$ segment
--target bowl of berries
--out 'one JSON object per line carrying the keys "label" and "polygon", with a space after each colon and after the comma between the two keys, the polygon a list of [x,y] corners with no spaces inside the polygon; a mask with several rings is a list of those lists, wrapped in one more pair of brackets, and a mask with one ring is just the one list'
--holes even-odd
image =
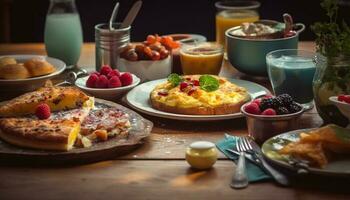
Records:
{"label": "bowl of berries", "polygon": [[305,110],[303,106],[299,103],[295,102],[291,96],[287,94],[283,94],[275,97],[273,96],[265,96],[261,98],[256,99],[243,105],[241,109],[242,114],[246,117],[249,135],[253,137],[257,142],[261,144],[266,140],[278,134],[292,130],[298,129],[297,122],[299,118]]}
{"label": "bowl of berries", "polygon": [[338,96],[331,96],[329,99],[339,110],[344,116],[348,118],[349,123],[347,127],[348,128],[350,128],[350,95],[340,95]]}
{"label": "bowl of berries", "polygon": [[105,65],[101,67],[100,72],[93,72],[88,76],[83,77],[79,78],[75,81],[75,85],[85,92],[98,98],[114,101],[121,97],[130,90],[140,83],[140,79],[135,75],[128,72],[120,72],[116,69],[112,69],[109,65]]}
{"label": "bowl of berries", "polygon": [[122,52],[120,55],[120,59],[118,59],[118,65],[122,71],[128,71],[136,75],[140,78],[142,82],[159,79],[165,78],[171,73],[172,69],[172,50],[179,47],[179,42],[173,40],[172,36],[168,36],[148,35],[146,41],[136,44],[128,44],[126,48]]}

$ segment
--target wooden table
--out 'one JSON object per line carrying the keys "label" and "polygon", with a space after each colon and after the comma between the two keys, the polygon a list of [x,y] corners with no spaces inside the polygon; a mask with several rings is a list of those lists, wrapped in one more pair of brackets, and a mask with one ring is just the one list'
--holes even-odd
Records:
{"label": "wooden table", "polygon": [[[192,141],[205,140],[216,142],[222,138],[224,131],[236,135],[247,134],[245,119],[226,120],[226,121],[206,123],[169,120],[143,115],[155,124],[151,135],[145,144],[132,153],[112,160],[77,166],[53,167],[38,166],[34,167],[24,166],[8,166],[4,163],[0,163],[0,199],[119,199],[236,199],[349,199],[349,179],[312,176],[293,176],[293,186],[288,188],[279,187],[272,182],[256,183],[243,190],[232,190],[229,185],[235,166],[232,161],[228,160],[221,154],[214,168],[208,171],[195,171],[191,170],[185,160],[184,153],[185,149]],[[10,44],[8,45],[0,45],[0,55],[9,54],[45,54],[43,44]],[[94,61],[94,44],[84,44],[79,64],[93,71]],[[314,109],[303,115],[299,125],[300,128],[321,126],[322,122]],[[231,77],[236,77],[248,80],[252,79],[239,73],[226,62],[220,75]],[[311,42],[301,42],[299,48],[313,50],[315,44]],[[254,80],[255,81],[270,88],[268,80]]]}

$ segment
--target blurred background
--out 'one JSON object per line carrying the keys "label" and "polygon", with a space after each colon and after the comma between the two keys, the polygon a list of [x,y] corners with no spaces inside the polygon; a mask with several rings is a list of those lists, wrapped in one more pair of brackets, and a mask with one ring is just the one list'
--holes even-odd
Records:
{"label": "blurred background", "polygon": [[[215,17],[216,9],[214,5],[215,0],[143,0],[143,6],[132,27],[131,41],[143,41],[147,35],[157,33],[161,35],[173,33],[193,33],[205,35],[209,41],[215,41]],[[0,0],[0,42],[22,43],[27,42],[43,42],[43,38],[45,19],[49,4],[49,0]],[[286,12],[291,14],[296,22],[301,22],[307,25],[306,31],[301,34],[301,40],[313,40],[314,36],[310,29],[310,25],[317,21],[321,21],[326,20],[325,12],[320,8],[320,0],[285,0],[281,1],[273,0],[261,0],[261,5],[259,12],[262,19],[270,19],[282,21],[282,14]],[[76,0],[77,7],[79,12],[83,28],[84,36],[84,42],[94,42],[94,25],[100,23],[108,21],[116,0]],[[350,20],[350,0],[339,0],[340,8],[339,17],[345,19],[349,24]],[[117,21],[122,21],[135,0],[119,0],[120,6]]]}

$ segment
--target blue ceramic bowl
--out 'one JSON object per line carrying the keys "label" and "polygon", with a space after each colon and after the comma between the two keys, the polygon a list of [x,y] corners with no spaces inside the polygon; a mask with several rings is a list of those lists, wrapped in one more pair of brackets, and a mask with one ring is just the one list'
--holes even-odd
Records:
{"label": "blue ceramic bowl", "polygon": [[280,49],[297,49],[298,45],[299,33],[303,31],[305,27],[303,24],[298,23],[297,26],[301,27],[294,36],[285,38],[271,39],[251,39],[233,36],[230,32],[238,28],[237,26],[229,29],[225,32],[227,44],[227,56],[231,64],[239,71],[249,75],[258,76],[268,76],[267,71],[266,58],[266,54],[272,51]]}

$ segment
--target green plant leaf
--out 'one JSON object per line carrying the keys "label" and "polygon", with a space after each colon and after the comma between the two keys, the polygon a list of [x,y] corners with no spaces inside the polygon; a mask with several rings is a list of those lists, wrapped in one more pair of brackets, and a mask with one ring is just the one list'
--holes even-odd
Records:
{"label": "green plant leaf", "polygon": [[174,73],[173,73],[169,75],[167,79],[173,86],[174,87],[178,86],[183,80],[178,74]]}
{"label": "green plant leaf", "polygon": [[202,75],[199,79],[200,88],[205,91],[210,92],[217,90],[219,87],[219,82],[215,77],[208,75]]}

